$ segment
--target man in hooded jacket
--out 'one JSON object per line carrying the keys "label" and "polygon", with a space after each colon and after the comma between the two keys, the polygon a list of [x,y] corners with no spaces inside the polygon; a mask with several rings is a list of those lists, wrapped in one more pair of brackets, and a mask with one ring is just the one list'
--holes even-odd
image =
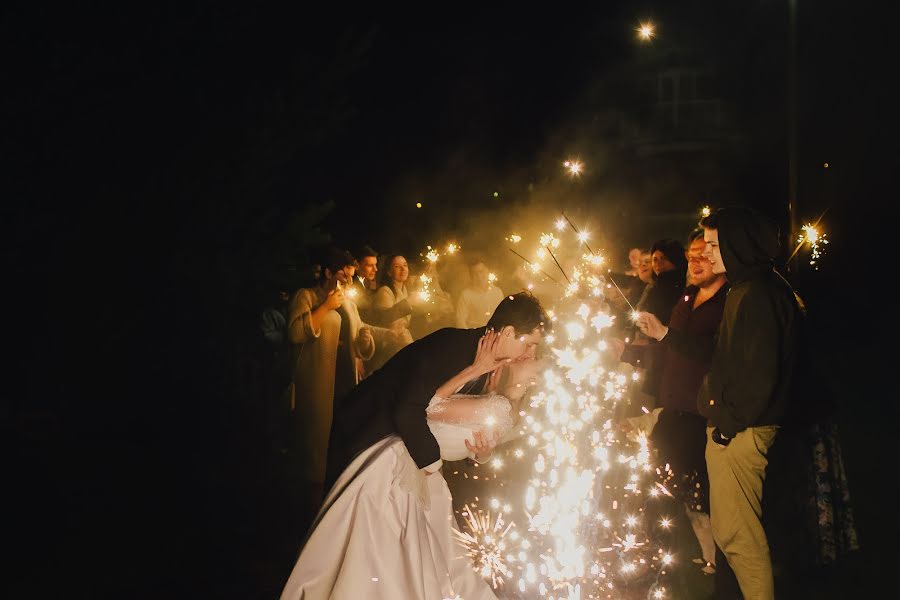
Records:
{"label": "man in hooded jacket", "polygon": [[791,379],[797,353],[800,315],[792,288],[773,266],[780,249],[777,227],[756,212],[743,208],[724,208],[701,220],[706,246],[704,253],[712,263],[714,273],[725,273],[731,286],[718,332],[712,364],[698,395],[698,408],[708,419],[706,457],[710,486],[710,515],[714,539],[727,558],[745,598],[767,600],[774,598],[774,583],[768,541],[761,521],[763,484],[768,462],[767,454],[774,441],[790,400]]}

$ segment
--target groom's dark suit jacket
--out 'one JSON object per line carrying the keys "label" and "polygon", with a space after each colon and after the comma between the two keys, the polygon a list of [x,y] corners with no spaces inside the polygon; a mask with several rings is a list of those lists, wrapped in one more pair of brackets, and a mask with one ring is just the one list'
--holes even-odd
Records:
{"label": "groom's dark suit jacket", "polygon": [[[400,436],[417,465],[422,469],[440,459],[439,446],[428,428],[425,411],[437,388],[473,362],[479,340],[486,328],[472,329],[444,328],[407,346],[390,359],[384,366],[365,379],[345,396],[334,408],[329,445],[325,489],[328,490],[340,474],[358,454],[376,442],[394,433]],[[487,379],[486,375],[468,389],[462,391],[481,392]]]}

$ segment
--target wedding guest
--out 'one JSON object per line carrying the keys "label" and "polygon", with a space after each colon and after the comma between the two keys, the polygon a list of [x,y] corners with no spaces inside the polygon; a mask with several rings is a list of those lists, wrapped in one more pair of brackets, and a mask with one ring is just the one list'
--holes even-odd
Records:
{"label": "wedding guest", "polygon": [[787,588],[811,577],[823,577],[844,556],[860,548],[849,484],[845,470],[836,412],[838,401],[835,390],[827,383],[829,378],[818,358],[817,348],[828,343],[828,328],[816,322],[817,316],[797,294],[801,315],[798,355],[794,370],[790,405],[780,425],[775,442],[768,452],[762,502],[763,522],[769,543],[777,594],[781,596],[794,592]]}
{"label": "wedding guest", "polygon": [[696,400],[701,383],[710,366],[716,333],[723,313],[728,287],[724,273],[713,273],[712,264],[704,255],[703,229],[692,231],[688,243],[689,284],[683,297],[672,310],[668,328],[650,313],[641,313],[636,322],[643,333],[661,343],[661,352],[656,365],[660,372],[656,394],[655,426],[648,427],[651,441],[659,454],[659,464],[668,465],[664,484],[684,506],[702,551],[704,572],[711,573],[715,570],[715,544],[713,540],[709,515],[708,494],[709,484],[704,456],[706,441],[706,419],[697,411]]}
{"label": "wedding guest", "polygon": [[273,450],[280,452],[286,452],[287,429],[290,410],[290,385],[293,376],[291,358],[291,347],[287,338],[287,318],[288,306],[293,286],[288,275],[272,276],[267,285],[271,301],[261,313],[259,321],[259,330],[261,334],[261,392],[266,411],[266,435]]}
{"label": "wedding guest", "polygon": [[397,332],[398,337],[396,342],[383,344],[376,350],[376,354],[366,365],[368,373],[374,372],[399,350],[413,341],[409,328],[412,312],[411,300],[407,284],[409,277],[409,267],[406,258],[401,255],[389,255],[385,263],[387,268],[382,272],[381,280],[372,301],[373,323]]}
{"label": "wedding guest", "polygon": [[610,284],[606,286],[604,295],[613,313],[616,317],[616,330],[623,331],[630,325],[630,318],[632,310],[639,302],[647,285],[652,281],[652,259],[650,254],[634,247],[628,256],[633,256],[634,250],[638,250],[639,254],[636,266],[623,273],[607,272],[607,278]]}
{"label": "wedding guest", "polygon": [[286,339],[287,321],[287,309],[290,298],[290,293],[285,290],[280,290],[276,292],[275,301],[271,305],[266,307],[261,313],[259,327],[264,339],[276,350],[285,343]]}
{"label": "wedding guest", "polygon": [[652,257],[650,252],[646,251],[642,253],[640,262],[637,271],[637,275],[641,282],[646,286],[653,282],[653,276]]}
{"label": "wedding guest", "polygon": [[667,324],[673,307],[682,295],[685,285],[687,266],[684,247],[681,243],[673,239],[660,239],[653,244],[650,251],[652,271],[652,281],[645,289],[636,307],[638,311],[650,312],[656,316],[663,324]]}
{"label": "wedding guest", "polygon": [[426,260],[421,274],[410,277],[410,285],[414,298],[418,299],[417,305],[421,309],[413,311],[410,326],[410,331],[413,339],[420,339],[433,332],[443,327],[453,326],[455,322],[455,314],[450,294],[443,289],[436,262]]}
{"label": "wedding guest", "polygon": [[629,264],[629,268],[625,270],[624,274],[628,276],[636,277],[645,251],[642,248],[634,247],[629,250],[628,256]]}
{"label": "wedding guest", "polygon": [[[668,324],[672,309],[678,301],[684,291],[687,265],[683,244],[674,239],[661,239],[654,243],[650,251],[652,271],[652,280],[646,287],[641,298],[635,307],[638,312],[648,312],[654,315],[664,324]],[[639,389],[633,389],[629,408],[625,407],[627,416],[635,416],[644,408],[653,408],[656,404],[659,370],[655,368],[654,363],[658,356],[657,341],[648,337],[640,331],[636,331],[624,348],[621,359],[641,369],[642,383]],[[631,324],[631,315],[627,321]],[[652,348],[643,348],[649,344]],[[620,344],[613,340],[612,344]],[[643,265],[639,269],[646,269]]]}
{"label": "wedding guest", "polygon": [[792,379],[796,358],[800,311],[791,286],[773,267],[780,250],[778,229],[770,220],[747,208],[722,208],[701,220],[706,243],[705,254],[712,264],[714,273],[725,273],[731,285],[727,298],[710,369],[698,395],[698,409],[708,418],[706,456],[710,485],[710,504],[713,535],[734,573],[744,597],[765,600],[774,598],[774,580],[767,537],[761,521],[763,486],[769,461],[767,454],[777,435],[779,426],[791,401]]}
{"label": "wedding guest", "polygon": [[344,251],[329,247],[325,252],[319,284],[313,288],[304,288],[297,291],[290,301],[288,316],[288,339],[294,346],[293,403],[297,454],[302,457],[300,478],[309,484],[313,505],[320,499],[325,475],[326,458],[336,389],[346,391],[358,382],[353,357],[370,358],[374,352],[375,344],[371,330],[363,325],[353,302],[345,302],[345,285],[349,279],[344,268],[353,263],[352,257]]}
{"label": "wedding guest", "polygon": [[373,306],[374,296],[377,288],[376,277],[378,270],[377,264],[378,258],[377,252],[368,246],[363,246],[357,252],[356,274],[352,279],[352,287],[355,291],[353,298],[359,308],[359,312],[364,321],[374,323]]}
{"label": "wedding guest", "polygon": [[490,281],[488,268],[480,257],[470,260],[469,267],[470,283],[468,287],[463,290],[457,302],[456,313],[456,324],[458,328],[470,329],[484,326],[504,297],[502,291]]}

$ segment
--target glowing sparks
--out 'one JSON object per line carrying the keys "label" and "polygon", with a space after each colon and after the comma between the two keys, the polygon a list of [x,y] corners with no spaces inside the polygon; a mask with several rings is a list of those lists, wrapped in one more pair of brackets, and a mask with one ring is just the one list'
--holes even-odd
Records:
{"label": "glowing sparks", "polygon": [[[817,243],[819,238],[819,233],[817,229],[809,224],[805,224],[802,229],[804,233],[805,237],[805,241],[811,244]],[[802,237],[800,241],[804,241]]]}
{"label": "glowing sparks", "polygon": [[702,217],[706,217],[710,216],[711,212],[711,208],[708,206],[703,206],[700,211]]}
{"label": "glowing sparks", "polygon": [[512,243],[516,244],[520,242],[521,242],[522,238],[520,235],[514,234],[512,234],[506,239]]}
{"label": "glowing sparks", "polygon": [[513,556],[506,554],[506,536],[514,525],[513,521],[505,525],[502,511],[498,513],[496,520],[492,520],[491,512],[486,514],[479,510],[476,515],[467,503],[462,514],[465,518],[465,531],[452,530],[458,542],[464,548],[468,557],[472,560],[474,570],[486,578],[490,578],[494,589],[503,584],[505,579],[514,575],[507,564]]}
{"label": "glowing sparks", "polygon": [[425,256],[429,262],[434,263],[438,261],[439,257],[437,251],[429,246],[429,249]]}
{"label": "glowing sparks", "polygon": [[656,36],[656,32],[655,31],[656,29],[654,24],[650,22],[646,22],[640,24],[636,31],[637,31],[639,39],[643,41],[649,41]]}
{"label": "glowing sparks", "polygon": [[452,255],[453,254],[457,252],[460,248],[456,243],[449,243],[447,247],[447,253]]}
{"label": "glowing sparks", "polygon": [[358,292],[356,288],[352,287],[346,292],[346,295],[350,298],[355,298],[358,294]]}
{"label": "glowing sparks", "polygon": [[488,280],[489,284],[494,284],[497,280],[497,275],[493,273],[489,273],[488,276]]}
{"label": "glowing sparks", "polygon": [[560,241],[552,234],[541,233],[540,239],[540,246],[545,249],[548,248],[556,248],[560,246]]}
{"label": "glowing sparks", "polygon": [[431,294],[430,285],[432,281],[432,278],[426,274],[423,273],[418,279],[420,287],[418,294],[419,301],[426,303],[431,301]]}
{"label": "glowing sparks", "polygon": [[[566,277],[558,291],[557,304],[547,315],[560,326],[543,340],[550,346],[549,366],[541,372],[518,425],[523,441],[502,459],[531,469],[520,501],[525,527],[517,533],[500,523],[517,503],[506,503],[503,498],[489,498],[486,505],[497,515],[497,522],[466,505],[464,533],[457,534],[475,568],[496,588],[505,581],[513,581],[518,597],[572,599],[621,597],[619,586],[647,585],[641,597],[663,597],[658,577],[675,560],[658,537],[667,534],[673,522],[644,507],[670,493],[660,484],[646,478],[655,477],[648,434],[638,431],[625,435],[616,425],[616,416],[632,385],[640,384],[636,371],[618,371],[619,363],[609,353],[606,337],[614,323],[603,297],[603,288],[610,282],[596,268],[603,259],[589,248],[570,247],[576,241],[561,232],[570,227],[585,247],[589,236],[564,216],[550,226],[551,234],[542,232],[535,259],[517,254],[537,274],[552,261]],[[500,474],[502,460],[495,457],[488,465],[492,478]],[[518,244],[522,238],[511,235],[506,240]],[[574,264],[559,263],[574,258]]]}
{"label": "glowing sparks", "polygon": [[818,270],[818,262],[825,251],[824,245],[828,245],[827,234],[820,231],[817,226],[811,224],[807,224],[802,227],[802,232],[798,239],[798,244],[802,245],[805,244],[810,247],[810,257],[809,264]]}
{"label": "glowing sparks", "polygon": [[599,313],[591,319],[591,324],[598,333],[604,329],[612,326],[615,318],[612,316],[605,313]]}

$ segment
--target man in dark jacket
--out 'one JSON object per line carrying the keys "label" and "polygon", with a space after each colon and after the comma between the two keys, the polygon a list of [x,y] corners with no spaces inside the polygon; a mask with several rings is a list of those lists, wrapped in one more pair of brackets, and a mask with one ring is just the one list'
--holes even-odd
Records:
{"label": "man in dark jacket", "polygon": [[762,490],[768,461],[767,454],[773,443],[790,399],[791,379],[796,357],[800,313],[791,287],[773,267],[779,252],[778,231],[774,224],[752,210],[741,208],[728,208],[719,210],[701,221],[706,243],[705,254],[712,263],[714,272],[725,273],[730,285],[711,366],[698,395],[698,408],[708,419],[706,457],[710,486],[710,504],[713,535],[735,573],[744,597],[763,600],[774,599],[774,583],[768,543],[761,521]]}

